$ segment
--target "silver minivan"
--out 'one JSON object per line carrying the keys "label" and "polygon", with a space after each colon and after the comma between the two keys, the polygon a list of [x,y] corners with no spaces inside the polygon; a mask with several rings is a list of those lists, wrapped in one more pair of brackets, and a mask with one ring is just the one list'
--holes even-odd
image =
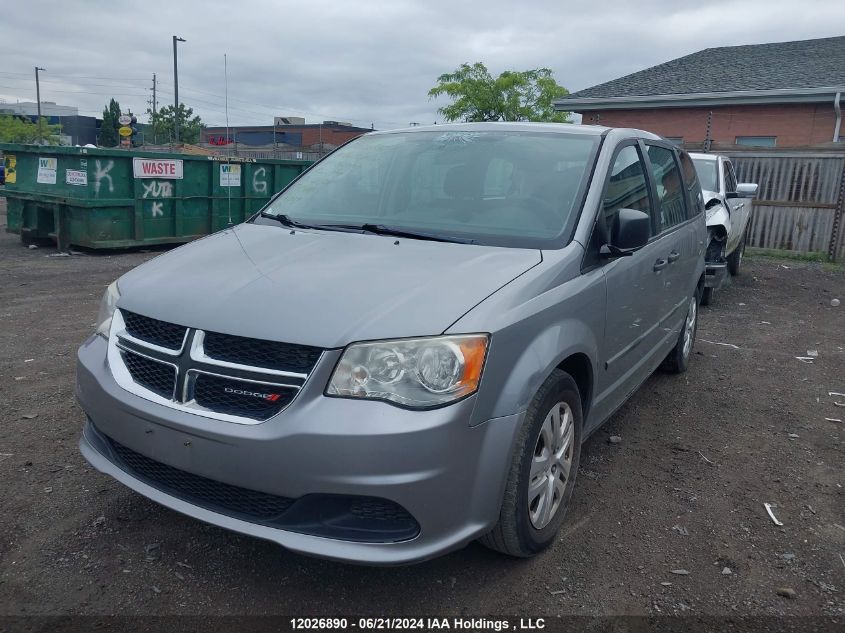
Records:
{"label": "silver minivan", "polygon": [[578,470],[581,445],[659,365],[677,373],[687,369],[696,332],[698,302],[703,282],[706,232],[701,191],[689,156],[656,136],[636,130],[558,124],[486,123],[435,126],[369,134],[350,142],[310,168],[246,222],[160,256],[120,277],[104,294],[96,331],[78,350],[77,396],[87,417],[80,443],[81,452],[96,468],[155,501],[192,517],[315,556],[373,564],[397,564],[425,560],[476,540],[512,556],[531,556],[549,545],[563,522]]}

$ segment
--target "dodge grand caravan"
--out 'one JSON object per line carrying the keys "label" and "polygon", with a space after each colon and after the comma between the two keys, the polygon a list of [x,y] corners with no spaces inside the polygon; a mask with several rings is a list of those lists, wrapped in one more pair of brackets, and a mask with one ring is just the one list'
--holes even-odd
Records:
{"label": "dodge grand caravan", "polygon": [[105,291],[95,332],[78,351],[77,395],[87,417],[79,447],[94,467],[163,505],[209,523],[276,542],[292,550],[333,559],[374,564],[409,563],[442,554],[476,539],[511,556],[531,556],[552,543],[565,515],[578,469],[581,445],[659,365],[679,373],[687,368],[696,332],[698,300],[703,282],[706,231],[701,192],[690,157],[652,134],[634,130],[571,125],[501,124],[451,125],[369,134],[350,142],[310,168],[247,221],[158,257],[122,276]]}

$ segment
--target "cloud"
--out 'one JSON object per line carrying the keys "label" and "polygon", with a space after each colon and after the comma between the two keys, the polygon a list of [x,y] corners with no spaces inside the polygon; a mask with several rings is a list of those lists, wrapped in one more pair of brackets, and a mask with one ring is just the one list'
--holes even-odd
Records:
{"label": "cloud", "polygon": [[223,55],[227,54],[229,73],[229,120],[232,125],[271,123],[273,115],[299,115],[311,122],[333,119],[383,129],[439,120],[438,103],[426,97],[437,76],[465,62],[483,61],[494,74],[507,69],[552,68],[558,81],[573,92],[707,47],[845,35],[845,4],[806,0],[798,11],[794,2],[762,0],[708,2],[684,0],[607,1],[569,5],[556,1],[489,0],[483,3],[405,0],[280,2],[268,0],[224,1],[64,2],[32,1],[6,4],[2,12],[3,63],[0,72],[0,96],[8,101],[35,99],[33,66],[43,66],[42,99],[79,107],[82,114],[98,115],[112,95],[127,109],[142,113],[148,106],[153,72],[157,75],[159,105],[173,102],[172,34],[188,40],[179,46],[180,98],[211,125],[225,121]]}

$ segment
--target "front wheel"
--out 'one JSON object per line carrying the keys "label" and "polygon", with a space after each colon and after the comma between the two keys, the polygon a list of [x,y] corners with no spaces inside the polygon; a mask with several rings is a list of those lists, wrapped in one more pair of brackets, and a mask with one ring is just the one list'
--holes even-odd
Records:
{"label": "front wheel", "polygon": [[667,356],[663,362],[663,368],[672,373],[682,373],[687,370],[697,331],[697,320],[699,300],[699,292],[697,288],[688,302],[688,311],[682,328],[675,346]]}
{"label": "front wheel", "polygon": [[516,557],[527,557],[535,555],[553,543],[568,508],[579,464],[582,432],[582,416],[581,401],[577,385],[570,375],[560,370],[555,370],[543,384],[529,407],[514,450],[498,521],[493,530],[481,538],[479,542],[492,549]]}

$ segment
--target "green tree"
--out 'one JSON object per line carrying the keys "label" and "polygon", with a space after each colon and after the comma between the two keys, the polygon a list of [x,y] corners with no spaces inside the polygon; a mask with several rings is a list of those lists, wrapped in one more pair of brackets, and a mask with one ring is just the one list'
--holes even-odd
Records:
{"label": "green tree", "polygon": [[552,101],[570,93],[554,80],[552,71],[546,67],[523,71],[505,71],[494,78],[483,63],[477,62],[471,66],[466,62],[453,72],[444,74],[438,77],[436,86],[428,91],[429,98],[436,98],[445,95],[453,101],[437,110],[448,121],[524,121],[569,122],[569,113],[555,111]]}
{"label": "green tree", "polygon": [[116,147],[119,143],[119,138],[118,129],[120,125],[118,121],[122,113],[119,104],[113,97],[103,112],[103,119],[98,140],[98,144],[103,147]]}
{"label": "green tree", "polygon": [[[172,105],[161,108],[154,114],[149,109],[150,122],[153,127],[155,136],[159,142],[175,142],[175,118],[176,108]],[[199,142],[201,129],[204,125],[199,116],[194,116],[192,108],[188,108],[180,102],[178,113],[180,143],[194,144]]]}
{"label": "green tree", "polygon": [[11,115],[0,115],[0,142],[20,143],[29,144],[39,143],[55,145],[59,144],[61,131],[61,124],[49,124],[47,118],[41,117],[41,131],[38,125],[27,118]]}

